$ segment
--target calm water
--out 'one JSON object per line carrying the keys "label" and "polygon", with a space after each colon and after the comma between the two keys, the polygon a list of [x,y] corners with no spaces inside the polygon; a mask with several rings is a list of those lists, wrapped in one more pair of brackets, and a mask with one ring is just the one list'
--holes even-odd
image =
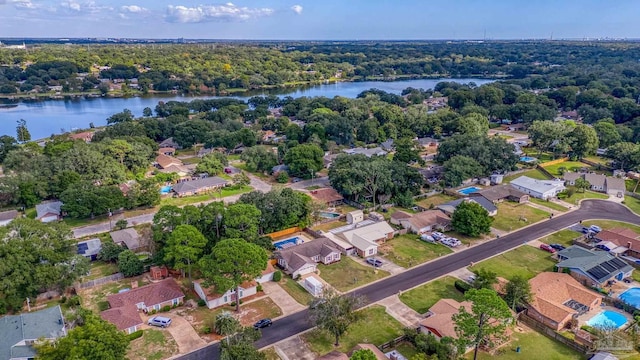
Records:
{"label": "calm water", "polygon": [[[37,139],[64,132],[81,128],[88,128],[90,123],[99,126],[106,125],[106,120],[109,116],[126,108],[130,110],[137,116],[142,116],[142,112],[145,107],[155,108],[159,101],[190,101],[196,97],[175,96],[169,97],[98,98],[94,99],[70,100],[53,100],[38,102],[19,103],[16,107],[8,108],[0,108],[0,135],[8,135],[15,136],[16,122],[20,119],[26,120],[33,139]],[[266,91],[260,94],[275,94],[283,96],[301,97],[305,96],[310,97],[321,96],[330,97],[339,96],[354,98],[363,91],[374,88],[398,94],[404,89],[408,87],[431,89],[440,81],[453,81],[461,83],[473,82],[479,85],[494,81],[481,79],[421,79],[391,82],[348,82],[314,86],[299,89],[281,90],[274,92]],[[251,96],[237,96],[235,98],[246,99]],[[217,97],[209,96],[200,98],[206,99]]]}

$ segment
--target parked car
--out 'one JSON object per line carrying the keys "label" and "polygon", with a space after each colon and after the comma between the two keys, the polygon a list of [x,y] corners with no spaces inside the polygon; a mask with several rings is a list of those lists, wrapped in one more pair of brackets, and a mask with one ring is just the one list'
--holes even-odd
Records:
{"label": "parked car", "polygon": [[431,235],[435,240],[440,240],[446,237],[445,236],[445,235],[439,232],[432,232]]}
{"label": "parked car", "polygon": [[462,244],[458,239],[454,238],[445,238],[440,240],[441,243],[450,247],[456,247],[461,245]]}
{"label": "parked car", "polygon": [[302,181],[302,179],[297,177],[294,177],[292,180],[293,183],[296,183]]}
{"label": "parked car", "polygon": [[545,244],[541,244],[539,248],[550,253],[554,253],[557,251],[554,248],[549,245]]}
{"label": "parked car", "polygon": [[592,225],[589,227],[589,231],[590,230],[597,233],[602,231],[601,227],[600,227],[596,225]]}
{"label": "parked car", "polygon": [[565,248],[566,247],[560,244],[550,244],[549,246],[558,251],[564,250]]}
{"label": "parked car", "polygon": [[232,173],[232,169],[228,167],[226,167],[225,169],[224,167],[224,171],[226,174],[230,174]]}
{"label": "parked car", "polygon": [[474,283],[477,277],[474,273],[473,275],[471,275],[467,278],[467,282],[471,283],[472,284]]}
{"label": "parked car", "polygon": [[268,318],[266,318],[258,321],[252,326],[256,329],[258,329],[268,327],[270,327],[272,324],[272,320]]}
{"label": "parked car", "polygon": [[381,267],[383,264],[384,263],[380,260],[373,258],[367,258],[366,261],[369,264],[374,266],[375,267]]}
{"label": "parked car", "polygon": [[434,237],[426,234],[422,234],[420,238],[421,240],[432,243],[436,241],[435,240]]}
{"label": "parked car", "polygon": [[631,278],[627,277],[623,279],[623,282],[628,284],[632,282],[634,280]]}
{"label": "parked car", "polygon": [[148,325],[160,327],[164,328],[168,327],[171,323],[171,319],[166,317],[158,316],[154,317],[153,317],[148,320]]}

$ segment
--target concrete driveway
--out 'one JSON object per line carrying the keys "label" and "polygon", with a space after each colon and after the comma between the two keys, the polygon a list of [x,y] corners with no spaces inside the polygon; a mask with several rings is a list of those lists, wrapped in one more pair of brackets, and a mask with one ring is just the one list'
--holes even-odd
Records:
{"label": "concrete driveway", "polygon": [[273,346],[279,356],[284,360],[313,360],[317,357],[307,346],[298,335],[278,343]]}
{"label": "concrete driveway", "polygon": [[172,321],[171,325],[165,329],[172,335],[178,346],[180,354],[187,353],[204,346],[206,343],[197,333],[188,321],[182,317],[170,312],[168,315],[161,315],[170,317]]}
{"label": "concrete driveway", "polygon": [[284,290],[281,286],[274,282],[269,281],[269,282],[262,283],[263,290],[281,309],[283,313],[283,316],[302,310],[307,307],[299,303]]}
{"label": "concrete driveway", "polygon": [[[406,271],[406,268],[400,266],[381,256],[376,256],[375,259],[382,261],[383,265],[377,269],[383,270],[389,272],[392,276]],[[351,259],[365,266],[372,267],[372,265],[367,263],[366,260],[358,256],[351,256]]]}
{"label": "concrete driveway", "polygon": [[423,317],[418,313],[400,301],[399,297],[397,295],[393,295],[378,302],[377,304],[384,306],[386,308],[386,312],[397,320],[401,322],[404,326],[411,327],[417,327],[418,322],[422,320]]}

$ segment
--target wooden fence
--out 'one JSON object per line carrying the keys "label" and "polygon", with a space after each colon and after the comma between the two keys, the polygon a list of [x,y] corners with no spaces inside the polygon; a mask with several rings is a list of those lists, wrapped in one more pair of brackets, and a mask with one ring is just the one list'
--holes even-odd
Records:
{"label": "wooden fence", "polygon": [[75,287],[76,291],[89,288],[107,283],[112,282],[114,282],[120,280],[124,278],[124,275],[121,273],[117,273],[112,275],[96,279],[81,283],[76,284]]}
{"label": "wooden fence", "polygon": [[284,236],[290,235],[301,231],[302,230],[298,227],[294,227],[290,228],[275,232],[267,234],[265,234],[273,239],[275,239]]}
{"label": "wooden fence", "polygon": [[406,335],[402,335],[402,336],[396,338],[377,347],[383,352],[387,349],[396,347],[399,344],[408,340]]}
{"label": "wooden fence", "polygon": [[569,160],[569,158],[565,157],[566,158],[562,158],[546,162],[538,164],[540,165],[538,166],[543,166],[541,167],[554,165],[565,162]]}
{"label": "wooden fence", "polygon": [[587,354],[591,350],[588,346],[577,343],[575,341],[565,337],[555,331],[540,323],[534,319],[530,317],[528,317],[525,313],[521,313],[518,318],[519,321],[521,321],[528,326],[548,337],[552,339],[562,343],[575,350],[583,354]]}

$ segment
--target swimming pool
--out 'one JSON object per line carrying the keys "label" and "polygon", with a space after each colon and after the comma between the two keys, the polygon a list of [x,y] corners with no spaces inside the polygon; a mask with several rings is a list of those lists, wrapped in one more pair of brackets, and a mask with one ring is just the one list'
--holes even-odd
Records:
{"label": "swimming pool", "polygon": [[619,295],[619,298],[626,303],[633,306],[638,309],[640,309],[640,288],[636,287],[627,290]]}
{"label": "swimming pool", "polygon": [[172,188],[173,187],[169,185],[167,186],[162,186],[160,189],[160,193],[163,194],[167,194],[171,192]]}
{"label": "swimming pool", "polygon": [[474,186],[472,186],[470,187],[464,188],[457,191],[459,193],[465,195],[469,195],[469,194],[477,192],[481,190],[482,189]]}
{"label": "swimming pool", "polygon": [[520,161],[523,162],[529,163],[532,162],[537,161],[537,158],[533,157],[526,156],[522,156],[521,158],[520,156]]}
{"label": "swimming pool", "polygon": [[273,243],[274,247],[279,250],[280,250],[295,246],[299,244],[304,242],[305,241],[297,237],[287,239],[283,240]]}
{"label": "swimming pool", "polygon": [[340,217],[341,214],[339,213],[323,211],[318,211],[318,215],[321,217],[331,219]]}
{"label": "swimming pool", "polygon": [[623,315],[615,311],[610,310],[606,310],[599,313],[587,321],[587,325],[594,327],[598,327],[611,328],[611,327],[620,328],[627,323],[627,318]]}

